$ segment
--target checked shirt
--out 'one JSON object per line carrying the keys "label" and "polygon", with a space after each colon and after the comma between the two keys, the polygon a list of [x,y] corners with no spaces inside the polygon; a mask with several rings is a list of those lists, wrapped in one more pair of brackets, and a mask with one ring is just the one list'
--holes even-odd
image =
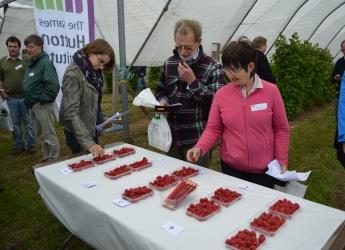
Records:
{"label": "checked shirt", "polygon": [[156,93],[156,97],[158,101],[165,99],[170,104],[181,103],[182,107],[176,111],[168,113],[168,120],[172,129],[172,135],[178,147],[188,147],[194,145],[201,135],[206,126],[209,112],[213,97],[216,91],[224,85],[224,73],[220,64],[208,56],[203,53],[202,46],[200,46],[198,56],[187,64],[192,68],[196,77],[195,81],[189,85],[179,77],[177,69],[180,60],[181,60],[176,50],[174,50],[174,55],[165,61]]}

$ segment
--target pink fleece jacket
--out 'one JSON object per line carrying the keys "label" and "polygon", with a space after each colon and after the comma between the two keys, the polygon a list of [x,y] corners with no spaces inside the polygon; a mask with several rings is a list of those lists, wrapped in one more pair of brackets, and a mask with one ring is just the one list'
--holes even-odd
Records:
{"label": "pink fleece jacket", "polygon": [[221,159],[227,164],[238,170],[248,173],[263,173],[270,161],[277,159],[281,165],[288,165],[288,154],[290,130],[282,98],[276,85],[261,80],[263,84],[263,88],[259,88],[245,98],[241,92],[240,87],[230,83],[226,85],[217,92],[213,100],[206,129],[195,146],[201,148],[203,155],[211,149],[219,137],[221,138],[220,155]]}

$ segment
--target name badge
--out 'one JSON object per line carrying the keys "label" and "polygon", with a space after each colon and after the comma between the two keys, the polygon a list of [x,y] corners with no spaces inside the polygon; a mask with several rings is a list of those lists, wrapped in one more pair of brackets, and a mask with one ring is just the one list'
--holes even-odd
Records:
{"label": "name badge", "polygon": [[32,71],[30,74],[29,72],[29,75],[30,77],[35,75],[34,74]]}
{"label": "name badge", "polygon": [[15,70],[17,70],[23,67],[23,65],[19,64],[21,65],[17,65],[15,68]]}
{"label": "name badge", "polygon": [[253,112],[261,110],[266,110],[267,108],[267,103],[257,103],[259,104],[255,104],[251,105],[251,111]]}

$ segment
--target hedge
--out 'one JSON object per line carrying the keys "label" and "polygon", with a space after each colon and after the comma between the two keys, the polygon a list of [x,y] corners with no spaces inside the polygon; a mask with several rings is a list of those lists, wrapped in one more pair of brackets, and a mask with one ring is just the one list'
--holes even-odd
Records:
{"label": "hedge", "polygon": [[277,79],[277,84],[283,97],[287,114],[290,119],[294,117],[308,107],[321,104],[331,100],[334,96],[335,90],[335,86],[330,82],[330,78],[333,66],[332,57],[329,51],[312,44],[307,41],[300,42],[297,33],[294,33],[288,41],[282,34],[277,40],[275,53],[272,57],[272,69]]}

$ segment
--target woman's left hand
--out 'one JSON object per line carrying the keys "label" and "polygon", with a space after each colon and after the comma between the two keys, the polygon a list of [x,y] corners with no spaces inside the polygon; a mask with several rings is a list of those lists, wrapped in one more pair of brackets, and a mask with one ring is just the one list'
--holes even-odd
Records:
{"label": "woman's left hand", "polygon": [[288,169],[288,167],[286,166],[281,166],[281,174],[284,174]]}

